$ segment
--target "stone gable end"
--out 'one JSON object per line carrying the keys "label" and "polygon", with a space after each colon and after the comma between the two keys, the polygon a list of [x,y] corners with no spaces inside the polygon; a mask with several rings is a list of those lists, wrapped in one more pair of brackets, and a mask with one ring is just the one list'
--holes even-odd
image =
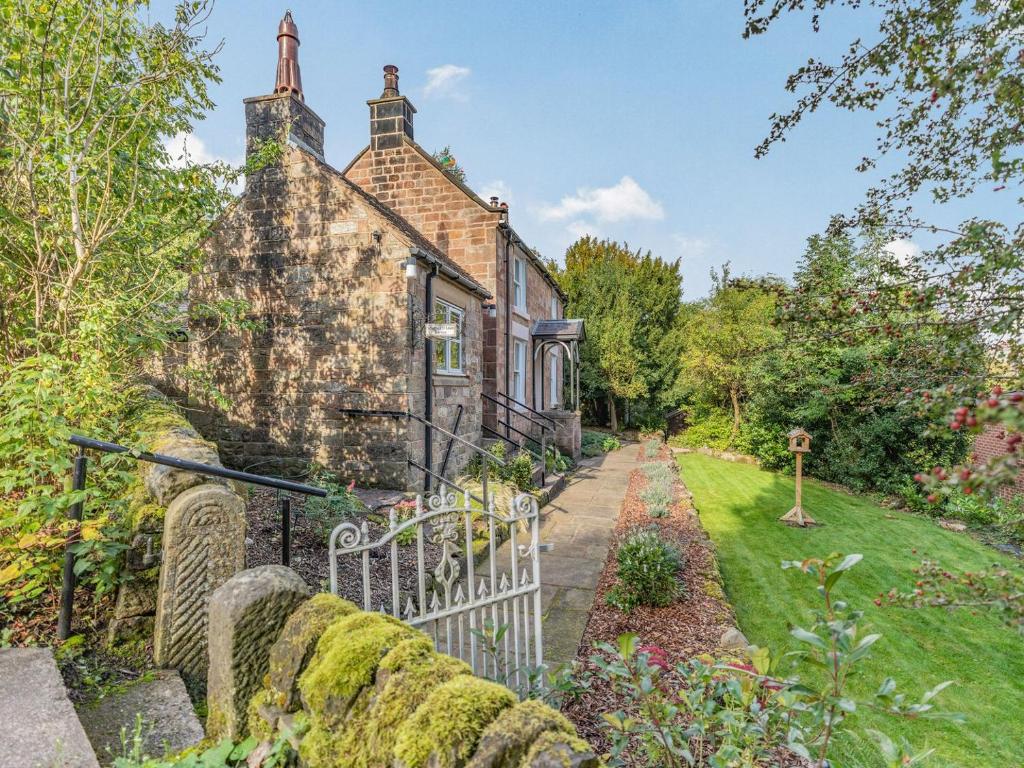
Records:
{"label": "stone gable end", "polygon": [[247,321],[256,325],[248,330],[213,328],[201,323],[191,328],[190,360],[215,371],[215,383],[231,404],[221,409],[209,402],[197,421],[207,436],[217,441],[227,462],[265,472],[296,471],[314,461],[366,483],[403,487],[407,484],[406,424],[387,420],[357,423],[339,416],[337,408],[350,407],[406,410],[410,383],[410,289],[404,268],[410,254],[409,240],[332,170],[304,151],[289,147],[280,164],[260,171],[248,180],[246,192],[217,226],[205,248],[209,256],[205,269],[193,279],[190,290],[193,302],[236,300],[248,302]]}
{"label": "stone gable end", "polygon": [[367,149],[357,157],[345,172],[346,177],[406,219],[445,254],[465,269],[494,295],[497,283],[496,234],[501,214],[484,208],[408,142],[392,149],[374,150]]}

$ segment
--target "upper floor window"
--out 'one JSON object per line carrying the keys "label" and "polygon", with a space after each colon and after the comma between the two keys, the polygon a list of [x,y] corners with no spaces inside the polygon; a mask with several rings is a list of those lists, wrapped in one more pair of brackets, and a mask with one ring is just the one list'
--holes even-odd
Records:
{"label": "upper floor window", "polygon": [[453,338],[439,339],[434,340],[435,371],[439,373],[461,374],[463,370],[463,343],[464,311],[460,308],[446,302],[438,300],[435,304],[434,323],[451,323],[456,325],[458,329],[457,335]]}
{"label": "upper floor window", "polygon": [[556,295],[552,295],[550,302],[550,319],[558,319],[558,299]]}
{"label": "upper floor window", "polygon": [[517,256],[514,260],[513,269],[513,304],[515,308],[525,311],[526,307],[527,272],[525,259]]}

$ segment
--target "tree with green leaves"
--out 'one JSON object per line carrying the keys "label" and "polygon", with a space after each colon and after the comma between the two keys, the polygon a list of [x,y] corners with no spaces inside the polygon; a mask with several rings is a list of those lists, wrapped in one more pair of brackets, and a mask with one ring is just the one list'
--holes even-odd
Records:
{"label": "tree with green leaves", "polygon": [[457,161],[449,145],[446,145],[440,150],[435,151],[432,155],[433,159],[441,166],[444,172],[462,184],[467,184],[467,179],[465,170]]}
{"label": "tree with green leaves", "polygon": [[[902,392],[924,375],[939,375],[942,362],[931,355],[940,330],[929,326],[892,335],[872,335],[855,341],[823,332],[818,320],[820,298],[813,295],[813,286],[828,286],[828,293],[835,295],[876,279],[885,256],[885,241],[873,232],[857,240],[849,236],[812,237],[794,276],[794,285],[779,295],[785,318],[779,323],[780,341],[750,362],[751,393],[746,414],[748,423],[743,446],[770,468],[791,467],[793,457],[785,449],[785,435],[792,427],[800,425],[814,435],[814,450],[805,458],[808,473],[861,490],[903,491],[912,475],[939,462],[962,460],[967,450],[963,435],[929,429],[928,415],[915,403],[907,403]],[[948,375],[966,369],[974,375],[983,367],[980,355],[968,360],[960,360]],[[848,313],[852,305],[844,300],[837,309]]]}
{"label": "tree with green leaves", "polygon": [[[1024,26],[1024,4],[990,0],[745,0],[746,37],[764,34],[784,16],[810,9],[812,28],[817,32],[837,9],[871,14],[871,36],[853,40],[835,61],[812,58],[789,77],[785,87],[798,96],[791,110],[772,116],[772,128],[756,152],[761,156],[787,137],[794,127],[824,105],[879,114],[876,151],[861,162],[858,170],[872,171],[883,157],[896,158],[898,169],[869,188],[864,202],[853,212],[833,219],[832,232],[867,226],[892,239],[924,232],[942,238],[938,246],[919,256],[885,258],[874,280],[831,293],[827,284],[809,286],[807,296],[822,303],[813,314],[806,304],[794,304],[791,312],[812,314],[821,331],[853,342],[868,337],[893,338],[923,329],[940,329],[921,358],[941,361],[934,374],[921,365],[922,378],[908,395],[942,414],[949,431],[979,431],[987,424],[999,425],[1009,433],[1007,448],[1018,457],[1024,449],[1021,387],[1024,326],[1024,222],[972,217],[955,226],[924,219],[911,204],[922,197],[939,204],[958,198],[978,200],[982,194],[1013,194],[1024,178],[1024,61],[1020,31]],[[967,467],[930,474],[929,486],[938,494],[955,488],[988,490],[1014,473],[1014,462],[999,462],[978,473]],[[974,359],[980,351],[988,356],[988,370],[956,371],[955,361]]]}
{"label": "tree with green leaves", "polygon": [[588,237],[580,239],[567,250],[564,268],[549,264],[568,297],[567,316],[584,318],[588,337],[581,349],[581,384],[584,398],[594,404],[605,403],[613,431],[619,428],[619,404],[639,410],[641,419],[656,421],[663,403],[661,396],[675,377],[678,364],[678,317],[681,304],[681,279],[678,262],[667,262],[619,243]]}
{"label": "tree with green leaves", "polygon": [[780,335],[774,324],[778,284],[770,280],[765,283],[746,280],[732,281],[726,264],[719,273],[712,271],[713,288],[708,298],[696,304],[683,330],[683,344],[680,373],[676,386],[677,392],[688,392],[693,399],[717,406],[725,404],[731,414],[732,422],[730,443],[736,443],[742,420],[742,405],[750,390],[751,362],[765,349],[777,342]]}
{"label": "tree with green leaves", "polygon": [[[181,309],[190,276],[199,264],[201,239],[232,198],[228,185],[240,172],[221,163],[199,164],[169,155],[167,140],[190,129],[212,105],[207,86],[218,78],[212,50],[205,45],[203,27],[211,6],[206,2],[181,2],[168,25],[144,21],[146,3],[103,0],[11,0],[0,5],[0,236],[0,590],[22,581],[21,597],[52,585],[54,570],[44,550],[33,573],[12,573],[5,552],[15,551],[23,534],[56,531],[72,498],[62,486],[71,466],[67,437],[73,429],[115,439],[128,434],[124,413],[138,393],[134,387],[143,368],[185,322]],[[93,472],[90,493],[113,493],[124,485],[125,476]],[[189,311],[232,321],[245,306],[230,302],[220,306],[192,306]],[[270,143],[257,161],[272,158],[276,144]]]}

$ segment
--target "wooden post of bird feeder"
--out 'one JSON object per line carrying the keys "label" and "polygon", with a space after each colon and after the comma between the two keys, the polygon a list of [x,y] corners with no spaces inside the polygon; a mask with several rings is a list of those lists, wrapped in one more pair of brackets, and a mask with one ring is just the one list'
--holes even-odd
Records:
{"label": "wooden post of bird feeder", "polygon": [[816,524],[814,520],[802,510],[802,455],[810,451],[811,435],[801,428],[796,428],[789,432],[787,436],[789,441],[789,450],[796,455],[795,505],[789,512],[780,518],[782,522],[803,527]]}

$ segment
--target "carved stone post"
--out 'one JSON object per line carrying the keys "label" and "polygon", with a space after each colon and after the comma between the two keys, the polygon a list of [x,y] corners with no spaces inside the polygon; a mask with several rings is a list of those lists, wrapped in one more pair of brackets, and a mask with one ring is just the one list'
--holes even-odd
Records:
{"label": "carved stone post", "polygon": [[210,599],[209,616],[209,668],[207,694],[208,707],[207,736],[215,740],[226,738],[238,739],[248,735],[247,709],[253,696],[260,688],[269,670],[270,651],[290,616],[308,597],[308,588],[300,576],[285,566],[269,565],[249,569],[237,574],[217,589]]}
{"label": "carved stone post", "polygon": [[163,554],[155,622],[154,659],[158,666],[174,668],[193,678],[205,678],[207,669],[207,611],[209,599],[214,590],[243,568],[245,561],[245,527],[244,504],[241,498],[224,485],[204,484],[184,490],[170,502],[164,519]]}

